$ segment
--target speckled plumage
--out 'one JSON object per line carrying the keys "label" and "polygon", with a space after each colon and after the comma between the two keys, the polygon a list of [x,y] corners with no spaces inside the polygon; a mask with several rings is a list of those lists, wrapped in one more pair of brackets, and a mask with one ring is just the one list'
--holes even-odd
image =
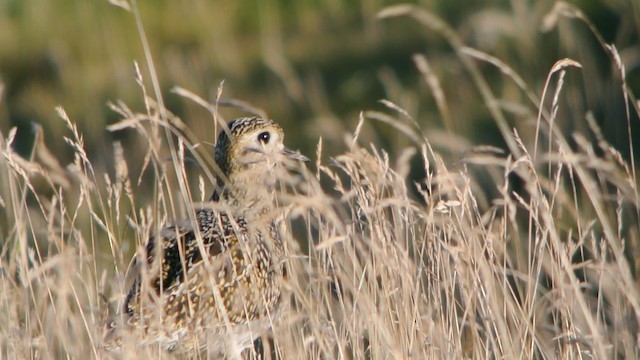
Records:
{"label": "speckled plumage", "polygon": [[307,159],[282,146],[283,131],[274,121],[257,118],[242,118],[231,121],[219,135],[215,150],[215,159],[222,172],[218,178],[218,186],[212,197],[215,207],[195,209],[195,222],[168,227],[148,241],[144,255],[146,263],[136,265],[139,273],[125,301],[124,311],[128,325],[143,329],[147,343],[158,343],[167,350],[194,354],[206,348],[211,353],[226,353],[233,352],[237,355],[265,330],[269,328],[279,311],[283,273],[284,244],[280,234],[277,214],[270,210],[273,206],[275,187],[270,179],[277,164],[287,159],[302,160]]}

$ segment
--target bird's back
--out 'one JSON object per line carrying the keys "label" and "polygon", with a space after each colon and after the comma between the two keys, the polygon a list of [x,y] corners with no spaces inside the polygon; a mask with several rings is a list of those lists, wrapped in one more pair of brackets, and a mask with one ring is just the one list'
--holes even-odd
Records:
{"label": "bird's back", "polygon": [[[270,318],[277,310],[280,299],[280,283],[282,275],[282,267],[278,258],[282,253],[282,242],[275,223],[271,222],[262,227],[249,226],[243,217],[232,217],[226,212],[221,212],[211,209],[200,209],[195,212],[199,236],[194,226],[174,226],[164,229],[161,234],[150,239],[146,249],[146,264],[137,265],[140,272],[125,301],[125,310],[130,325],[142,327],[151,341],[163,343],[167,349],[191,350],[207,345],[207,334],[228,337],[237,337],[236,346],[246,347],[270,325]],[[221,343],[213,346],[229,346]]]}

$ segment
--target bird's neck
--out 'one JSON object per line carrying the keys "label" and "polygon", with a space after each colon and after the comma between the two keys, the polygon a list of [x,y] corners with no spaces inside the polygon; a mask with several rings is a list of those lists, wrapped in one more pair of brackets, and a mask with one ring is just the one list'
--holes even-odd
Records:
{"label": "bird's neck", "polygon": [[232,186],[226,185],[223,181],[219,180],[217,185],[211,197],[211,201],[218,202],[222,202],[229,206],[237,215],[246,218],[259,218],[265,220],[273,221],[278,215],[277,208],[278,208],[275,189],[271,187],[257,186]]}
{"label": "bird's neck", "polygon": [[280,234],[284,218],[285,209],[279,203],[277,196],[277,191],[275,186],[259,186],[255,185],[251,186],[244,185],[240,186],[228,186],[219,178],[216,187],[211,197],[211,201],[219,202],[230,208],[234,216],[243,218],[249,226],[255,231],[261,231],[268,229],[263,235],[271,240],[269,243],[277,258],[281,258],[284,251],[283,241]]}

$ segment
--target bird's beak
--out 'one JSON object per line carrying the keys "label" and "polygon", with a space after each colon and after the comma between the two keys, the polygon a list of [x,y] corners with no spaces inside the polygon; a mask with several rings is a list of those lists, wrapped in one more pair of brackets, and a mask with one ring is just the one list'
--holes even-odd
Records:
{"label": "bird's beak", "polygon": [[293,160],[302,161],[304,162],[309,161],[309,158],[299,153],[288,148],[284,147],[281,151],[282,155],[283,155],[287,158]]}

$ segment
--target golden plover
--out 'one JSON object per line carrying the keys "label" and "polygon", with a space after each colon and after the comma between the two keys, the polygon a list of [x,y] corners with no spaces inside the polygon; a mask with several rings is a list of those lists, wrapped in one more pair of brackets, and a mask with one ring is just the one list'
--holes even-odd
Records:
{"label": "golden plover", "polygon": [[150,239],[146,247],[146,263],[138,261],[136,279],[125,300],[124,316],[129,326],[143,330],[145,342],[182,353],[196,354],[206,349],[210,354],[223,353],[229,356],[237,356],[270,326],[279,309],[283,272],[284,243],[279,230],[281,217],[275,209],[279,173],[287,161],[307,161],[306,157],[283,146],[283,129],[271,120],[255,117],[232,120],[218,137],[215,149],[215,160],[221,171],[217,179],[217,190],[213,193],[211,207],[195,209],[195,222],[168,227]]}

